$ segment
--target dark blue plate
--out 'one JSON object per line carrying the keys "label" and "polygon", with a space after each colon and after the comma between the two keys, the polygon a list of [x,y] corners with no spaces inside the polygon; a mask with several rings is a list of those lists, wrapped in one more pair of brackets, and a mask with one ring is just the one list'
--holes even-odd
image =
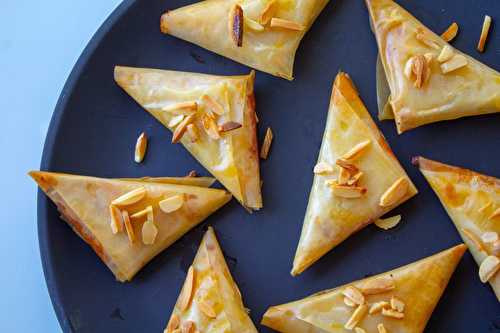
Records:
{"label": "dark blue plate", "polygon": [[[261,120],[258,136],[262,138],[266,127],[271,125],[276,135],[270,158],[262,163],[264,209],[251,215],[233,201],[161,254],[143,269],[131,283],[120,284],[88,246],[59,218],[55,206],[39,192],[38,215],[40,247],[46,280],[55,310],[64,332],[162,332],[168,319],[205,228],[209,224],[214,226],[234,277],[240,287],[252,318],[261,332],[271,331],[259,325],[262,314],[268,306],[301,298],[315,292],[403,265],[457,244],[460,238],[446,213],[425,180],[410,163],[411,156],[420,155],[499,176],[500,116],[492,115],[439,123],[419,128],[398,137],[392,122],[378,123],[397,156],[421,192],[394,212],[403,214],[403,222],[394,230],[383,232],[371,225],[346,241],[296,279],[288,275],[299,237],[327,112],[332,82],[340,68],[351,75],[372,115],[376,116],[375,64],[377,51],[375,41],[369,27],[367,10],[362,0],[331,0],[303,41],[296,56],[295,81],[291,82],[258,72],[256,83],[257,110]],[[191,169],[207,174],[182,146],[170,144],[170,132],[140,108],[113,82],[113,67],[117,65],[140,66],[227,75],[249,73],[248,68],[188,43],[159,33],[159,17],[163,12],[193,2],[186,0],[125,0],[99,30],[81,56],[63,90],[53,116],[45,145],[41,169],[105,177],[127,177],[184,175]],[[427,326],[427,332],[499,332],[500,322],[500,307],[490,287],[479,282],[477,266],[470,254],[466,253]],[[500,30],[493,28],[484,55],[475,51],[485,13],[499,20],[500,4],[499,0],[399,0],[404,6],[435,31],[444,31],[453,20],[460,24],[460,32],[453,45],[495,68],[500,69]],[[145,163],[138,165],[133,162],[133,148],[138,134],[144,129],[151,139]]]}

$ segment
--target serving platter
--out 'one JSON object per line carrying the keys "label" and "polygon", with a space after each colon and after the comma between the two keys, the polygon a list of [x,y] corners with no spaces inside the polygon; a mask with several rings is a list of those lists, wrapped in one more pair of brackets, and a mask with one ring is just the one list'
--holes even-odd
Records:
{"label": "serving platter", "polygon": [[[202,236],[208,225],[214,226],[232,273],[240,288],[251,316],[260,332],[271,332],[258,323],[267,307],[301,298],[316,292],[409,263],[455,245],[461,241],[451,221],[427,183],[410,161],[412,156],[421,155],[499,177],[500,161],[495,154],[500,144],[499,115],[475,117],[424,126],[399,136],[392,122],[377,122],[395,153],[419,190],[418,195],[392,212],[402,214],[403,222],[391,231],[382,231],[374,226],[367,227],[326,255],[303,274],[294,278],[289,274],[299,236],[325,122],[333,79],[339,70],[349,73],[374,119],[377,112],[375,72],[377,53],[375,40],[370,30],[366,6],[362,0],[331,0],[306,36],[297,52],[294,81],[290,82],[257,71],[255,88],[260,139],[269,125],[276,135],[269,159],[260,163],[263,182],[264,209],[250,215],[234,200],[213,215],[153,260],[129,283],[119,283],[88,246],[59,218],[55,207],[40,191],[38,199],[38,223],[41,255],[47,284],[57,316],[64,332],[162,332],[165,326]],[[203,175],[208,174],[182,146],[170,144],[170,132],[135,104],[113,81],[113,66],[121,65],[167,69],[226,75],[249,73],[249,68],[185,42],[159,33],[159,17],[165,10],[177,8],[192,2],[185,0],[125,0],[113,13],[94,36],[75,66],[60,96],[47,136],[41,166],[43,170],[107,177],[180,176],[193,169]],[[470,254],[466,253],[427,326],[426,332],[500,332],[500,306],[489,286],[481,283],[477,275],[477,266]],[[460,33],[452,45],[496,69],[500,69],[500,39],[494,27],[484,55],[475,51],[484,15],[500,13],[500,3],[495,0],[468,1],[438,0],[399,0],[400,4],[436,32],[444,31],[453,20],[460,24]],[[133,148],[137,137],[143,130],[149,135],[150,143],[145,161],[141,164],[133,163]]]}

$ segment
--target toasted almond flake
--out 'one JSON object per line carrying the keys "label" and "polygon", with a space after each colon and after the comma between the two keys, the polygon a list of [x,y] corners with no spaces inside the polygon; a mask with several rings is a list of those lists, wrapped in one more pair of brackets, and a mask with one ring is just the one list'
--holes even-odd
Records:
{"label": "toasted almond flake", "polygon": [[182,102],[170,105],[162,108],[161,110],[167,112],[174,114],[181,115],[190,115],[198,110],[198,105],[196,101],[185,101],[187,102]]}
{"label": "toasted almond flake", "polygon": [[465,228],[461,228],[462,233],[470,240],[471,240],[473,244],[477,247],[478,250],[482,252],[486,252],[481,240],[480,239],[472,230]]}
{"label": "toasted almond flake", "polygon": [[497,233],[493,231],[486,231],[488,232],[484,232],[481,236],[481,240],[485,243],[492,243],[496,242],[499,238]]}
{"label": "toasted almond flake", "polygon": [[218,127],[219,132],[224,133],[224,132],[228,132],[242,127],[242,124],[232,121],[227,121]]}
{"label": "toasted almond flake", "polygon": [[403,301],[398,298],[394,296],[392,296],[390,302],[391,308],[396,311],[400,312],[404,312],[405,304]]}
{"label": "toasted almond flake", "polygon": [[494,219],[500,216],[500,207],[496,209],[489,217],[489,219]]}
{"label": "toasted almond flake", "polygon": [[385,301],[381,301],[375,303],[370,306],[369,313],[371,315],[379,313],[385,308],[389,308],[390,306],[391,305],[387,302]]}
{"label": "toasted almond flake", "polygon": [[270,26],[273,28],[281,28],[296,31],[303,31],[305,28],[302,24],[292,21],[284,19],[273,17],[270,22]]}
{"label": "toasted almond flake", "polygon": [[173,196],[165,199],[159,202],[159,206],[162,211],[166,213],[171,213],[180,209],[183,205],[185,201],[185,196],[183,195],[175,195]]}
{"label": "toasted almond flake", "polygon": [[347,169],[340,167],[339,175],[338,177],[338,181],[337,183],[333,183],[329,185],[334,185],[336,184],[341,185],[347,185],[348,182],[351,177],[351,175],[349,171]]}
{"label": "toasted almond flake", "polygon": [[380,218],[375,221],[374,224],[378,227],[384,230],[388,230],[398,225],[401,220],[401,215],[398,215],[394,216],[383,219]]}
{"label": "toasted almond flake", "polygon": [[225,112],[223,106],[210,96],[205,94],[205,95],[202,96],[202,100],[205,105],[213,112],[219,116],[224,114]]}
{"label": "toasted almond flake", "polygon": [[112,205],[119,206],[126,206],[134,204],[140,201],[146,196],[146,192],[147,192],[145,187],[140,187],[124,194],[111,202]]}
{"label": "toasted almond flake", "polygon": [[353,286],[349,286],[345,288],[344,288],[342,292],[343,295],[353,301],[355,304],[360,305],[365,303],[365,298],[362,292],[357,288]]}
{"label": "toasted almond flake", "polygon": [[229,21],[229,29],[231,37],[237,47],[241,47],[243,42],[243,37],[244,21],[243,10],[240,5],[237,4],[233,6],[230,12]]}
{"label": "toasted almond flake", "polygon": [[360,304],[353,313],[352,315],[344,326],[345,329],[350,330],[357,326],[358,323],[363,320],[363,319],[366,315],[368,311],[368,306],[365,304]]}
{"label": "toasted almond flake", "polygon": [[193,124],[189,124],[187,127],[187,131],[191,139],[192,144],[193,143],[199,140],[199,135],[198,128]]}
{"label": "toasted almond flake", "polygon": [[366,140],[364,141],[359,143],[354,146],[353,148],[343,155],[342,154],[342,159],[347,160],[353,160],[357,158],[362,155],[370,144],[371,142],[370,140]]}
{"label": "toasted almond flake", "polygon": [[418,55],[414,57],[414,59],[412,68],[412,72],[416,75],[416,78],[414,82],[414,86],[417,88],[422,88],[427,74],[428,69],[426,57],[422,55]]}
{"label": "toasted almond flake", "polygon": [[144,209],[131,215],[130,218],[133,219],[141,219],[152,214],[153,210],[152,205],[148,206]]}
{"label": "toasted almond flake", "polygon": [[185,133],[187,129],[187,126],[192,123],[194,119],[194,115],[190,115],[184,118],[182,122],[179,123],[174,131],[172,138],[172,143],[176,143],[180,141]]}
{"label": "toasted almond flake", "polygon": [[351,199],[358,198],[362,197],[367,191],[367,189],[363,187],[355,186],[351,186],[341,185],[334,183],[331,185],[327,183],[330,187],[331,188],[334,195],[339,197]]}
{"label": "toasted almond flake", "polygon": [[205,114],[202,117],[203,128],[209,137],[214,140],[218,140],[220,139],[220,135],[218,129],[218,127],[214,119],[209,116]]}
{"label": "toasted almond flake", "polygon": [[479,275],[481,282],[485,283],[489,281],[498,271],[500,268],[500,260],[497,256],[490,255],[483,260],[479,268]]}
{"label": "toasted almond flake", "polygon": [[244,22],[246,27],[250,28],[252,30],[259,32],[264,31],[264,26],[262,25],[258,22],[247,17],[244,17]]}
{"label": "toasted almond flake", "polygon": [[135,162],[140,164],[143,160],[146,152],[147,146],[147,142],[148,142],[146,134],[143,131],[138,138],[136,142],[134,157]]}
{"label": "toasted almond flake", "polygon": [[357,305],[356,303],[349,298],[348,297],[344,297],[343,300],[344,304],[350,307],[356,307]]}
{"label": "toasted almond flake", "polygon": [[179,327],[180,323],[180,319],[178,315],[174,313],[171,317],[167,326],[166,331],[170,333],[171,332]]}
{"label": "toasted almond flake", "polygon": [[196,177],[198,176],[196,171],[195,170],[191,170],[186,176],[187,177]]}
{"label": "toasted almond flake", "polygon": [[136,237],[134,229],[132,224],[131,223],[129,215],[127,211],[122,211],[122,216],[127,234],[129,240],[131,244],[135,243],[136,239]]}
{"label": "toasted almond flake", "polygon": [[404,68],[404,74],[407,79],[411,80],[413,75],[413,69],[414,57],[410,57],[407,61]]}
{"label": "toasted almond flake", "polygon": [[261,149],[260,154],[261,159],[267,159],[268,157],[271,146],[274,136],[272,131],[270,127],[268,127],[263,141]]}
{"label": "toasted almond flake", "polygon": [[446,62],[442,63],[440,67],[443,74],[445,74],[454,71],[463,67],[467,66],[468,62],[466,57],[460,54],[455,54],[451,59]]}
{"label": "toasted almond flake", "polygon": [[326,162],[320,162],[316,164],[313,170],[314,174],[322,174],[333,173],[334,171],[334,169],[332,165]]}
{"label": "toasted almond flake", "polygon": [[177,125],[181,123],[185,116],[181,114],[182,115],[177,115],[171,118],[170,122],[169,120],[168,126],[169,128],[173,128],[177,126]]}
{"label": "toasted almond flake", "polygon": [[355,327],[355,333],[367,333],[366,330],[362,329],[364,328],[359,327]]}
{"label": "toasted almond flake", "polygon": [[416,39],[423,43],[424,44],[432,48],[437,50],[441,48],[440,47],[438,43],[432,40],[430,36],[424,31],[420,30],[420,31],[416,33]]}
{"label": "toasted almond flake", "polygon": [[215,311],[211,305],[204,301],[200,301],[199,300],[198,305],[201,311],[202,312],[209,318],[216,318],[217,315]]}
{"label": "toasted almond flake", "polygon": [[379,323],[377,326],[378,333],[388,333],[388,332],[385,327],[383,323]]}
{"label": "toasted almond flake", "polygon": [[489,32],[492,20],[490,16],[486,15],[485,16],[480,37],[477,47],[478,52],[483,52],[484,50],[485,45]]}
{"label": "toasted almond flake", "polygon": [[454,52],[452,47],[448,45],[447,45],[443,47],[437,59],[439,61],[437,62],[443,63],[449,60],[454,56]]}
{"label": "toasted almond flake", "polygon": [[365,295],[371,295],[383,293],[392,290],[396,288],[394,280],[391,276],[382,276],[366,281],[361,287],[361,292]]}
{"label": "toasted almond flake", "polygon": [[455,22],[453,22],[448,28],[445,32],[442,33],[441,38],[447,42],[449,42],[453,40],[456,36],[458,32],[459,28],[458,24]]}
{"label": "toasted almond flake", "polygon": [[400,201],[406,194],[408,190],[409,186],[409,180],[405,177],[401,177],[392,184],[381,197],[379,204],[382,207],[388,207],[392,206]]}
{"label": "toasted almond flake", "polygon": [[111,219],[110,224],[111,229],[113,234],[116,234],[122,231],[123,231],[123,220],[122,215],[120,211],[116,206],[112,205],[109,206],[109,207]]}
{"label": "toasted almond flake", "polygon": [[351,174],[356,174],[359,170],[355,165],[351,163],[347,160],[342,158],[338,158],[340,159],[337,159],[336,164],[340,167],[346,169]]}
{"label": "toasted almond flake", "polygon": [[388,309],[384,308],[382,310],[382,315],[384,316],[393,318],[398,319],[403,319],[404,317],[404,313],[396,311],[392,309]]}
{"label": "toasted almond flake", "polygon": [[181,332],[184,333],[195,333],[196,327],[194,322],[189,320],[184,322],[183,322],[181,326]]}
{"label": "toasted almond flake", "polygon": [[265,25],[267,25],[270,21],[274,15],[277,9],[278,5],[277,1],[276,0],[272,0],[270,1],[269,1],[260,14],[259,20],[260,24]]}
{"label": "toasted almond flake", "polygon": [[179,307],[181,311],[184,311],[188,309],[191,302],[193,290],[194,283],[195,273],[193,266],[190,266],[187,274],[185,282],[181,291],[181,293],[179,297]]}
{"label": "toasted almond flake", "polygon": [[363,175],[363,172],[360,171],[354,175],[348,179],[350,180],[347,181],[347,185],[352,186],[352,185],[356,186]]}
{"label": "toasted almond flake", "polygon": [[158,229],[154,223],[153,221],[148,220],[143,224],[142,231],[142,240],[145,245],[150,245],[154,244],[155,241],[158,233]]}

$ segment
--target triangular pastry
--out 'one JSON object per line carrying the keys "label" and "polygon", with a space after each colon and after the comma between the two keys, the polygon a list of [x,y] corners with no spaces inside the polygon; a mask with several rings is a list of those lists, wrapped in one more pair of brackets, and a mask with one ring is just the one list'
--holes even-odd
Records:
{"label": "triangular pastry", "polygon": [[167,11],[161,18],[161,31],[198,45],[206,49],[254,68],[289,80],[293,79],[293,67],[296,51],[302,39],[319,14],[328,2],[327,0],[292,1],[284,0],[205,0],[175,10]]}
{"label": "triangular pastry", "polygon": [[381,58],[391,93],[389,100],[399,133],[406,131],[419,126],[434,122],[500,111],[500,73],[494,70],[454,48],[430,30],[409,13],[392,0],[366,0],[374,33],[376,37]]}
{"label": "triangular pastry", "polygon": [[199,180],[184,178],[160,178],[157,182],[155,178],[139,179],[106,179],[57,173],[32,171],[30,175],[56,205],[62,217],[84,241],[88,243],[113,273],[118,281],[130,281],[136,273],[149,261],[230,200],[232,196],[224,190],[207,188],[212,180],[205,178]]}
{"label": "triangular pastry", "polygon": [[115,67],[115,80],[131,97],[173,133],[172,142],[179,142],[247,208],[256,210],[262,208],[261,188],[257,142],[255,104],[253,91],[254,73],[242,76],[215,76],[203,74],[127,67]]}
{"label": "triangular pastry", "polygon": [[500,275],[498,271],[500,267],[500,179],[480,174],[476,172],[419,157],[413,159],[439,198],[480,268],[479,275],[482,282],[489,282],[500,301]]}
{"label": "triangular pastry", "polygon": [[187,276],[164,333],[196,332],[213,333],[219,332],[230,333],[258,333],[249,316],[243,304],[242,297],[238,287],[233,279],[225,261],[224,256],[211,226],[204,236],[192,265],[188,270]]}
{"label": "triangular pastry", "polygon": [[334,83],[325,130],[317,164],[313,170],[315,174],[300,239],[293,264],[292,275],[298,275],[322,256],[355,232],[374,221],[400,204],[416,194],[417,190],[399,163],[382,135],[371,118],[348,75],[344,73],[338,73]]}
{"label": "triangular pastry", "polygon": [[467,246],[462,244],[452,248],[394,270],[347,284],[343,286],[321,292],[301,300],[269,308],[263,316],[262,324],[283,333],[320,333],[363,332],[416,333],[423,332],[427,322],[445,289],[455,269]]}

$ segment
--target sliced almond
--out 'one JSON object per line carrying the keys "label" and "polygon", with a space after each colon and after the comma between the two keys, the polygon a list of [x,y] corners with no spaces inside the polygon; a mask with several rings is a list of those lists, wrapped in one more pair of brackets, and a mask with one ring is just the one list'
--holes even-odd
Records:
{"label": "sliced almond", "polygon": [[357,326],[358,323],[361,322],[366,315],[368,311],[368,306],[365,304],[360,304],[353,313],[352,315],[344,326],[345,329],[350,330]]}
{"label": "sliced almond", "polygon": [[196,327],[195,323],[192,321],[188,320],[188,321],[183,322],[181,326],[181,333],[195,333]]}
{"label": "sliced almond", "polygon": [[357,158],[363,154],[364,153],[371,142],[370,140],[366,140],[357,144],[350,150],[341,157],[342,159],[347,160],[353,160]]}
{"label": "sliced almond", "polygon": [[347,185],[348,182],[351,177],[351,173],[346,169],[341,167],[340,168],[338,179],[338,184],[341,185]]}
{"label": "sliced almond", "polygon": [[381,301],[375,303],[370,306],[369,313],[371,315],[379,313],[385,308],[389,308],[390,306],[391,305],[387,302],[385,301]]}
{"label": "sliced almond", "polygon": [[349,171],[349,173],[353,175],[357,173],[359,170],[355,165],[351,163],[347,160],[342,158],[338,158],[340,159],[337,159],[336,164],[340,167],[345,169]]}
{"label": "sliced almond", "polygon": [[211,305],[204,301],[201,301],[197,303],[201,311],[202,312],[209,318],[216,318],[217,315],[215,311]]}
{"label": "sliced almond", "polygon": [[378,333],[388,333],[388,332],[383,323],[379,323],[377,326]]}
{"label": "sliced almond", "polygon": [[168,126],[169,128],[173,128],[177,126],[177,125],[181,123],[185,116],[181,114],[182,115],[177,115],[171,118],[170,122],[169,120]]}
{"label": "sliced almond", "polygon": [[499,255],[500,257],[500,240],[495,241],[492,245],[492,254],[498,257]]}
{"label": "sliced almond", "polygon": [[437,50],[441,48],[440,47],[438,43],[433,40],[431,36],[429,36],[429,34],[422,30],[416,33],[416,39],[423,43],[424,44],[432,48]]}
{"label": "sliced almond", "polygon": [[147,192],[145,187],[140,187],[124,194],[111,202],[112,205],[119,206],[126,206],[134,204],[140,201],[146,196],[146,192]]}
{"label": "sliced almond", "polygon": [[367,333],[367,331],[360,327],[356,327],[354,328],[355,332],[356,333]]}
{"label": "sliced almond", "polygon": [[389,230],[389,229],[393,228],[398,225],[401,220],[401,215],[398,215],[394,216],[383,219],[380,218],[375,221],[374,224],[378,227],[385,230]]}
{"label": "sliced almond", "polygon": [[437,59],[439,61],[437,62],[443,63],[449,60],[454,56],[454,52],[452,47],[448,45],[447,45],[443,47]]}
{"label": "sliced almond", "polygon": [[271,20],[273,18],[278,7],[278,4],[276,0],[271,0],[265,6],[260,14],[259,20],[260,24],[265,25],[267,25]]}
{"label": "sliced almond", "polygon": [[143,131],[140,136],[138,138],[136,142],[134,157],[135,162],[140,164],[143,160],[146,152],[148,140],[146,135]]}
{"label": "sliced almond", "polygon": [[500,268],[500,259],[495,256],[491,255],[487,257],[482,261],[482,262],[479,269],[479,275],[481,282],[485,283],[489,281],[498,271]]}
{"label": "sliced almond", "polygon": [[344,297],[343,300],[344,304],[350,307],[356,307],[357,305],[356,303],[349,298],[348,297]]}
{"label": "sliced almond", "polygon": [[218,127],[219,132],[224,133],[224,132],[228,132],[242,127],[242,124],[232,121],[227,121]]}
{"label": "sliced almond", "polygon": [[193,124],[189,124],[187,127],[187,131],[191,139],[192,144],[193,143],[199,140],[199,135],[198,128]]}
{"label": "sliced almond", "polygon": [[116,206],[112,205],[109,206],[109,207],[111,219],[110,224],[111,229],[113,234],[116,234],[122,231],[123,231],[123,220],[121,212]]}
{"label": "sliced almond", "polygon": [[413,61],[412,72],[415,74],[416,78],[414,82],[414,86],[417,88],[422,88],[425,81],[425,78],[427,74],[428,69],[426,57],[422,55],[418,55],[416,56],[415,56]]}
{"label": "sliced almond", "polygon": [[223,106],[210,96],[205,94],[205,95],[202,96],[202,100],[205,105],[213,112],[218,115],[223,115],[225,112]]}
{"label": "sliced almond", "polygon": [[153,221],[148,220],[143,224],[142,229],[142,240],[145,245],[150,245],[154,244],[155,241],[158,233],[158,229],[154,223]]}
{"label": "sliced almond", "polygon": [[363,175],[363,172],[360,171],[348,179],[347,184],[347,185],[352,186],[352,185],[356,186]]}
{"label": "sliced almond", "polygon": [[332,165],[326,162],[320,162],[316,164],[313,170],[314,174],[324,174],[333,173],[334,171],[334,169]]}
{"label": "sliced almond", "polygon": [[129,215],[127,211],[122,211],[122,216],[127,234],[130,243],[134,244],[136,241],[136,235],[132,224],[131,223]]}
{"label": "sliced almond", "polygon": [[442,33],[441,38],[447,42],[449,42],[453,40],[456,36],[458,32],[459,28],[458,24],[455,22],[453,22],[448,28],[445,32]]}
{"label": "sliced almond", "polygon": [[280,28],[295,31],[303,31],[305,28],[302,24],[292,21],[284,19],[273,17],[270,22],[270,27],[275,28]]}
{"label": "sliced almond", "polygon": [[398,298],[394,296],[392,296],[390,302],[391,308],[399,312],[404,312],[405,304],[403,301]]}
{"label": "sliced almond", "polygon": [[466,57],[460,54],[455,54],[451,59],[446,62],[442,63],[440,67],[443,74],[445,74],[454,71],[463,67],[467,66],[468,62]]}
{"label": "sliced almond", "polygon": [[268,158],[269,153],[273,139],[274,136],[272,131],[270,127],[268,127],[263,141],[261,149],[260,154],[261,159],[265,159],[264,160]]}
{"label": "sliced almond", "polygon": [[169,333],[174,332],[172,331],[176,329],[179,327],[180,323],[180,319],[178,315],[174,313],[171,317],[167,326],[166,331]]}
{"label": "sliced almond", "polygon": [[360,305],[365,303],[365,298],[362,292],[357,288],[353,286],[349,286],[345,288],[344,288],[342,292],[343,295],[353,301],[355,304]]}
{"label": "sliced almond", "polygon": [[198,105],[196,101],[185,101],[187,102],[182,102],[170,105],[162,108],[161,110],[167,112],[174,114],[181,115],[190,115],[197,111],[198,107]]}
{"label": "sliced almond", "polygon": [[497,233],[493,231],[486,231],[488,232],[484,232],[481,236],[481,240],[485,243],[492,243],[496,242],[499,238]]}
{"label": "sliced almond", "polygon": [[148,206],[144,209],[131,215],[130,218],[133,219],[141,219],[150,215],[153,213],[153,209],[151,205],[149,206]]}
{"label": "sliced almond", "polygon": [[180,141],[185,133],[187,129],[187,126],[193,122],[195,115],[190,115],[186,117],[179,123],[174,131],[172,138],[172,143],[176,143]]}
{"label": "sliced almond", "polygon": [[390,276],[380,276],[382,277],[375,278],[364,283],[361,287],[361,292],[365,295],[371,295],[383,293],[392,290],[396,287],[394,279]]}
{"label": "sliced almond", "polygon": [[259,32],[264,31],[264,26],[262,25],[258,22],[247,17],[244,17],[244,22],[246,27],[250,28],[252,30]]}
{"label": "sliced almond", "polygon": [[500,216],[500,207],[496,209],[489,217],[489,219],[494,219]]}
{"label": "sliced almond", "polygon": [[198,176],[196,171],[195,170],[191,170],[186,176],[187,177],[196,177]]}
{"label": "sliced almond", "polygon": [[336,196],[350,199],[359,198],[363,196],[367,191],[367,189],[363,187],[356,186],[352,186],[340,185],[335,183],[329,186],[332,190],[332,193]]}
{"label": "sliced almond", "polygon": [[235,4],[230,12],[229,21],[229,29],[231,37],[237,47],[241,47],[243,42],[243,33],[244,23],[243,10],[239,4]]}
{"label": "sliced almond", "polygon": [[183,195],[175,195],[173,196],[165,199],[159,202],[159,206],[162,211],[168,214],[178,210],[182,207],[185,201],[185,196]]}
{"label": "sliced almond", "polygon": [[404,68],[404,74],[407,79],[411,80],[413,75],[413,69],[414,57],[410,57],[407,61]]}
{"label": "sliced almond", "polygon": [[487,38],[488,37],[491,24],[492,20],[490,16],[486,15],[485,16],[480,37],[477,47],[478,52],[483,52]]}
{"label": "sliced almond", "polygon": [[405,177],[401,177],[392,184],[381,197],[379,204],[382,207],[389,207],[394,205],[400,201],[406,194],[409,188],[409,180]]}
{"label": "sliced almond", "polygon": [[486,252],[481,240],[472,230],[465,228],[461,228],[462,233],[470,240],[471,240],[473,244],[478,248],[476,249],[482,252]]}
{"label": "sliced almond", "polygon": [[214,140],[218,140],[220,139],[220,135],[218,129],[218,127],[214,119],[209,116],[205,114],[202,117],[203,128],[209,137]]}
{"label": "sliced almond", "polygon": [[397,310],[383,308],[382,311],[382,315],[388,317],[390,317],[396,319],[403,319],[404,317],[404,313],[396,311]]}
{"label": "sliced almond", "polygon": [[195,273],[193,266],[190,266],[188,270],[187,276],[179,297],[179,308],[182,312],[188,309],[190,305],[192,297],[193,289],[194,285]]}

